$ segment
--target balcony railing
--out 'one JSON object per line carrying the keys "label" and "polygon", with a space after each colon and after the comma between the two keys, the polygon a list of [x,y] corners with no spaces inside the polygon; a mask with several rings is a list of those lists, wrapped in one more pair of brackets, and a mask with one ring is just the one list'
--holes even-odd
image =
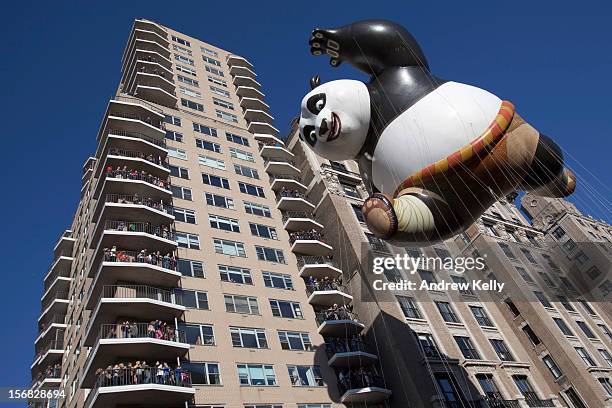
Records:
{"label": "balcony railing", "polygon": [[529,407],[537,408],[552,407],[556,407],[552,399],[548,399],[544,400],[540,399],[538,395],[532,391],[530,392],[523,392],[524,397],[526,402]]}
{"label": "balcony railing", "polygon": [[485,395],[486,407],[489,408],[520,408],[520,403],[515,400],[509,400],[503,399],[503,396],[498,392],[490,392]]}
{"label": "balcony railing", "polygon": [[53,324],[65,324],[65,320],[66,316],[65,314],[53,314],[42,322],[39,323],[39,334],[43,333],[46,330]]}
{"label": "balcony railing", "polygon": [[105,197],[105,203],[112,203],[125,204],[142,205],[160,211],[173,215],[173,206],[164,203],[163,200],[154,200],[150,198],[146,198],[141,197],[136,194],[132,195],[106,194]]}
{"label": "balcony railing", "polygon": [[46,353],[51,349],[56,350],[63,350],[64,348],[64,343],[63,339],[60,339],[56,340],[52,340],[48,342],[43,346],[42,346],[36,354],[34,358],[34,360],[35,360]]}
{"label": "balcony railing", "polygon": [[141,139],[156,145],[165,149],[167,145],[165,139],[160,139],[162,140],[152,138],[139,132],[134,132],[122,130],[114,129],[109,129],[108,134],[128,137]]}
{"label": "balcony railing", "polygon": [[58,291],[56,292],[52,295],[47,297],[47,298],[48,299],[41,303],[41,311],[44,311],[48,307],[57,299],[68,300],[69,295],[67,290],[62,290],[62,291]]}
{"label": "balcony railing", "polygon": [[104,387],[127,386],[133,385],[153,384],[192,388],[191,376],[188,371],[177,368],[167,370],[159,370],[155,367],[124,367],[122,368],[117,368],[101,370],[97,370],[95,384],[86,401],[85,406],[90,406],[91,400],[97,394],[96,389]]}
{"label": "balcony railing", "polygon": [[154,122],[150,116],[144,117],[136,114],[130,113],[113,111],[109,113],[109,116],[119,117],[121,118],[137,120],[148,124],[157,128],[161,130],[165,130],[165,125],[163,121],[159,120]]}
{"label": "balcony railing", "polygon": [[61,379],[61,364],[56,364],[52,366],[47,366],[43,371],[39,372],[33,380],[32,380],[30,388],[38,386],[43,381],[46,379]]}
{"label": "balcony railing", "polygon": [[285,222],[291,218],[299,218],[314,219],[314,215],[312,213],[303,211],[284,211],[282,215],[282,221]]}
{"label": "balcony railing", "polygon": [[157,107],[152,104],[137,98],[125,96],[116,96],[113,98],[117,101],[119,101],[131,103],[138,104],[147,108],[161,115],[164,115],[163,110]]}
{"label": "balcony railing", "polygon": [[339,373],[338,379],[338,383],[341,393],[345,393],[347,390],[371,387],[376,387],[385,388],[384,379],[380,376],[372,372],[365,370],[345,370]]}
{"label": "balcony railing", "polygon": [[265,166],[272,162],[273,163],[283,163],[291,165],[295,167],[296,167],[296,165],[295,161],[287,159],[265,159],[264,162],[264,166]]}
{"label": "balcony railing", "polygon": [[155,252],[151,253],[146,250],[136,251],[131,251],[119,249],[113,249],[105,248],[103,255],[103,262],[134,263],[148,264],[161,267],[165,269],[173,270],[177,270],[177,257],[173,254],[169,254],[163,255]]}
{"label": "balcony railing", "polygon": [[138,71],[139,73],[143,73],[157,75],[170,82],[174,84],[175,82],[171,76],[169,75],[163,70],[155,68],[151,69],[147,69],[145,66],[141,66],[141,67]]}
{"label": "balcony railing", "polygon": [[106,172],[105,170],[106,177],[112,178],[134,180],[138,180],[143,181],[166,190],[170,190],[170,182],[146,173],[144,170],[140,171],[132,169],[128,170],[119,169],[111,170],[107,168]]}
{"label": "balcony railing", "polygon": [[328,357],[331,358],[335,354],[339,353],[360,352],[369,352],[367,344],[359,336],[355,336],[351,338],[325,338],[325,346]]}
{"label": "balcony railing", "polygon": [[291,180],[299,182],[297,183],[302,183],[301,178],[298,177],[293,175],[283,174],[277,174],[273,175],[269,175],[269,182],[272,183],[276,180]]}
{"label": "balcony railing", "polygon": [[170,240],[175,240],[175,235],[173,231],[171,231],[169,227],[165,225],[159,226],[153,226],[151,223],[124,221],[106,220],[104,226],[104,231],[112,231],[135,232],[144,233]]}
{"label": "balcony railing", "polygon": [[314,240],[318,241],[325,242],[323,234],[317,231],[313,230],[311,231],[301,231],[291,232],[289,235],[290,244],[292,244],[296,241],[301,240]]}
{"label": "balcony railing", "polygon": [[361,178],[360,174],[338,166],[334,166],[327,164],[321,164],[321,169],[325,170],[329,170],[338,172],[343,173],[347,175],[352,177]]}
{"label": "balcony railing", "polygon": [[281,191],[276,194],[277,199],[286,198],[298,198],[305,199],[305,195],[297,190],[293,189],[289,189],[283,188]]}
{"label": "balcony railing", "polygon": [[345,320],[349,320],[358,321],[358,316],[354,313],[343,307],[321,311],[315,313],[317,324],[321,325],[324,321]]}
{"label": "balcony railing", "polygon": [[125,298],[129,299],[138,298],[142,298],[160,301],[166,303],[182,305],[182,297],[179,292],[157,288],[145,285],[104,285],[102,292],[102,298]]}
{"label": "balcony railing", "polygon": [[185,332],[167,325],[156,329],[154,322],[144,323],[130,323],[106,324],[102,325],[96,341],[102,339],[142,339],[146,338],[169,341],[173,342],[186,343],[186,336]]}
{"label": "balcony railing", "polygon": [[314,280],[306,284],[306,289],[308,296],[315,292],[320,291],[330,291],[335,290],[345,292],[346,288],[338,281],[327,280],[323,280],[319,281]]}
{"label": "balcony railing", "polygon": [[312,264],[321,265],[329,265],[333,267],[337,267],[335,263],[332,261],[331,257],[315,256],[296,256],[298,269],[306,265],[314,265]]}
{"label": "balcony railing", "polygon": [[125,150],[124,149],[110,148],[108,151],[108,155],[118,156],[122,157],[135,158],[142,159],[154,164],[167,168],[169,168],[169,165],[166,160],[162,160],[160,156],[156,157],[151,154],[146,155],[142,152]]}

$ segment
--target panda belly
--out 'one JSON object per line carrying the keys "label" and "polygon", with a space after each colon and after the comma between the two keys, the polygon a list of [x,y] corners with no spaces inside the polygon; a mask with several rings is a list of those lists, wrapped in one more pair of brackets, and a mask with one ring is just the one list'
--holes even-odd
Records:
{"label": "panda belly", "polygon": [[471,86],[454,82],[447,82],[428,94],[396,117],[383,131],[377,143],[372,160],[372,181],[379,191],[392,195],[400,183],[413,174],[425,167],[448,156],[480,136],[496,117],[502,102],[498,97],[484,90]]}

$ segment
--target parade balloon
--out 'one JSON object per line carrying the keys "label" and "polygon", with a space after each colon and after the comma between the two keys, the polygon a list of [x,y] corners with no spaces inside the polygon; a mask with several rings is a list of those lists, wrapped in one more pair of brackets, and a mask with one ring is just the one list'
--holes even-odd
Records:
{"label": "parade balloon", "polygon": [[317,75],[310,80],[311,90],[302,100],[299,124],[300,138],[317,154],[329,160],[356,160],[369,195],[362,207],[367,226],[374,235],[397,244],[424,245],[451,237],[463,231],[499,198],[517,190],[526,190],[547,197],[565,197],[575,190],[575,175],[563,165],[563,155],[557,144],[526,122],[517,112],[512,103],[480,88],[436,77],[431,72],[425,55],[412,35],[400,25],[385,20],[365,20],[334,29],[314,29],[309,42],[312,55],[327,55],[333,67],[346,62],[371,76],[368,83],[345,79],[321,83]]}

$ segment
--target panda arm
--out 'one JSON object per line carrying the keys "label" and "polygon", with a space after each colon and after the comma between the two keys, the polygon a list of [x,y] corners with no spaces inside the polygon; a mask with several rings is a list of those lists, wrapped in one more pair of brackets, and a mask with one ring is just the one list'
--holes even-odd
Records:
{"label": "panda arm", "polygon": [[316,55],[329,55],[331,66],[337,66],[344,61],[371,75],[376,75],[386,68],[396,66],[418,66],[429,70],[427,61],[419,45],[411,34],[401,26],[392,22],[384,20],[364,20],[340,27],[331,29],[314,29],[309,41],[311,54]]}

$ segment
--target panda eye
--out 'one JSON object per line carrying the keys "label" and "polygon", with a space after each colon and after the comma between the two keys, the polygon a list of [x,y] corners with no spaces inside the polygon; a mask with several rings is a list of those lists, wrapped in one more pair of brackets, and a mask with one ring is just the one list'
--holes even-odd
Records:
{"label": "panda eye", "polygon": [[326,101],[326,96],[324,93],[320,93],[312,96],[309,98],[306,104],[308,111],[315,115],[316,115],[321,112],[321,110],[325,107]]}

